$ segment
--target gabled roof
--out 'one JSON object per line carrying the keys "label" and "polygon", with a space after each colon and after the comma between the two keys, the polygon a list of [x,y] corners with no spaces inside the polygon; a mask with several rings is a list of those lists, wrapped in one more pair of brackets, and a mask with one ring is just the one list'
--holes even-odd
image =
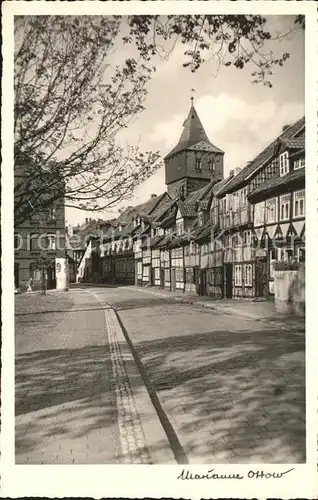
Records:
{"label": "gabled roof", "polygon": [[150,215],[155,208],[159,203],[159,202],[168,194],[165,192],[160,195],[151,198],[147,201],[134,207],[135,211],[139,213],[139,214]]}
{"label": "gabled roof", "polygon": [[234,191],[243,185],[244,185],[248,178],[254,175],[261,166],[265,163],[271,159],[274,154],[278,139],[283,140],[292,138],[298,135],[299,132],[301,132],[305,125],[305,118],[303,117],[284,130],[280,136],[273,141],[235,176],[233,178],[218,194],[221,196]]}
{"label": "gabled roof", "polygon": [[189,203],[185,200],[183,201],[179,200],[177,203],[178,208],[183,218],[184,217],[196,217],[197,215],[197,204],[195,203]]}
{"label": "gabled roof", "polygon": [[305,137],[303,136],[301,137],[285,139],[281,139],[282,144],[284,144],[287,148],[294,149],[304,149],[305,147]]}
{"label": "gabled roof", "polygon": [[187,119],[183,124],[183,130],[180,138],[177,145],[170,152],[166,157],[167,158],[176,153],[184,150],[193,149],[204,151],[211,151],[224,153],[220,149],[215,146],[210,142],[196,111],[192,103]]}
{"label": "gabled roof", "polygon": [[138,205],[132,207],[128,207],[126,210],[121,213],[117,219],[117,225],[121,224],[130,223],[136,215],[140,215],[143,219],[148,221],[151,214],[160,202],[165,196],[170,196],[165,192],[160,195],[155,196],[144,202]]}
{"label": "gabled roof", "polygon": [[172,213],[175,215],[178,198],[175,198],[174,200],[168,201],[164,204],[163,204],[162,208],[155,218],[154,217],[153,224],[156,226],[160,226],[163,222],[165,219],[170,217]]}

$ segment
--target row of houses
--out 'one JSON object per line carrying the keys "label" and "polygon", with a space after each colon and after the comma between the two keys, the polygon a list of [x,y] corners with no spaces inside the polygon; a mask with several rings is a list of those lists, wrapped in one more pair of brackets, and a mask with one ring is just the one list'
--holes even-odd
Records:
{"label": "row of houses", "polygon": [[158,287],[170,290],[190,291],[219,298],[261,297],[273,294],[273,267],[276,261],[305,260],[305,118],[283,128],[283,132],[242,169],[231,171],[228,177],[224,178],[223,171],[224,152],[209,141],[192,103],[178,144],[165,158],[166,179],[167,191],[159,196],[153,195],[147,202],[134,207],[128,207],[116,220],[108,221],[95,228],[82,252],[81,260],[75,271],[77,281],[96,281]]}

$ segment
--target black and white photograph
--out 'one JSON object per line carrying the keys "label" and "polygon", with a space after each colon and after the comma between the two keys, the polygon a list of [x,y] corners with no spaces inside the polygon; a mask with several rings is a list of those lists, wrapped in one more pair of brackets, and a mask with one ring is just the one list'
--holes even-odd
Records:
{"label": "black and white photograph", "polygon": [[[308,405],[309,387],[313,388],[313,369],[309,357],[315,347],[314,303],[315,283],[308,293],[309,274],[317,276],[313,245],[316,196],[313,189],[315,164],[309,165],[308,134],[316,132],[306,87],[308,19],[317,15],[313,2],[280,12],[260,4],[259,10],[217,9],[167,10],[130,8],[102,6],[89,10],[89,2],[74,2],[60,9],[51,2],[29,2],[30,9],[17,7],[28,2],[12,2],[10,40],[14,43],[9,73],[12,83],[12,120],[2,120],[2,135],[11,133],[12,190],[3,177],[2,226],[6,225],[3,244],[10,256],[2,255],[2,275],[7,284],[3,320],[13,328],[5,350],[7,330],[3,328],[2,372],[2,464],[8,456],[12,473],[19,468],[27,479],[32,464],[44,483],[51,477],[45,466],[59,466],[66,479],[75,466],[115,466],[148,465],[149,482],[157,466],[171,466],[169,480],[191,492],[218,478],[229,495],[246,480],[255,493],[265,482],[277,496],[277,483],[291,486],[317,458],[307,444],[318,436],[308,428],[315,422],[315,403]],[[5,425],[10,426],[14,441],[6,445]],[[313,477],[309,478],[308,491],[315,491]],[[11,384],[11,400],[6,394],[5,384]],[[202,2],[170,2],[187,6]],[[35,4],[52,4],[42,11]]]}

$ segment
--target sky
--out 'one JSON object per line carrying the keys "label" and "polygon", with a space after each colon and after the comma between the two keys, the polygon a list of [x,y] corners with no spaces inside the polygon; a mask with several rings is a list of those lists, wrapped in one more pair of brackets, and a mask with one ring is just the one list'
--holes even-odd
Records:
{"label": "sky", "polygon": [[[134,144],[138,143],[142,150],[158,150],[163,157],[175,146],[182,132],[182,125],[189,112],[190,105],[191,89],[195,89],[194,98],[194,105],[211,142],[224,151],[224,176],[228,174],[229,170],[244,167],[247,162],[251,160],[272,140],[281,132],[283,126],[296,120],[304,114],[305,82],[304,31],[296,31],[287,38],[271,42],[271,49],[278,54],[289,51],[290,57],[282,67],[277,67],[271,80],[273,87],[269,88],[261,84],[255,85],[251,83],[253,67],[248,66],[242,70],[222,67],[217,73],[215,61],[211,61],[205,64],[194,74],[182,66],[184,59],[184,46],[177,45],[167,61],[160,60],[157,64],[157,70],[148,86],[148,95],[145,102],[145,109],[121,135],[118,139]],[[166,190],[164,174],[164,168],[160,168],[154,175],[137,188],[132,198],[123,202],[118,208],[143,202],[150,198],[150,194],[161,194]],[[107,212],[91,213],[74,209],[66,209],[67,224],[75,225],[84,221],[86,217],[108,219],[117,215],[117,209]],[[272,31],[288,31],[293,21],[292,16],[270,16],[268,22]],[[120,57],[125,57],[124,48],[120,48]]]}

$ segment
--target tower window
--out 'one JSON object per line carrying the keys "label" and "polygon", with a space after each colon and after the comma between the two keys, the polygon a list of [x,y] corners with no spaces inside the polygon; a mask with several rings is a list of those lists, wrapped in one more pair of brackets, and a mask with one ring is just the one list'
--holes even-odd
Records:
{"label": "tower window", "polygon": [[214,172],[215,170],[215,163],[214,159],[210,159],[208,162],[208,168],[210,172]]}
{"label": "tower window", "polygon": [[195,167],[196,171],[202,171],[202,163],[201,158],[196,158],[196,160]]}

